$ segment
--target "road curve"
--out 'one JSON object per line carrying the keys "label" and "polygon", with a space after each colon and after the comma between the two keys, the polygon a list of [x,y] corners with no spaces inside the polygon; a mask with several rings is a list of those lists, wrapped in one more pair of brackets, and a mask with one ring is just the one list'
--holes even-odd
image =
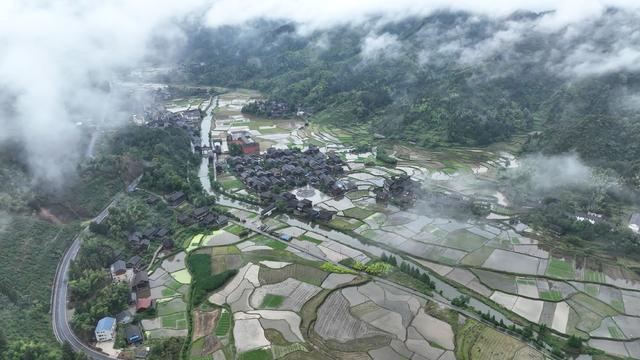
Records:
{"label": "road curve", "polygon": [[[71,263],[78,253],[81,243],[81,237],[89,231],[87,226],[75,237],[72,244],[63,256],[58,265],[54,281],[52,292],[52,301],[51,305],[53,333],[59,343],[68,342],[76,352],[83,352],[92,359],[97,360],[110,360],[115,359],[84,344],[75,334],[69,325],[67,309],[68,275]],[[102,222],[108,214],[108,209],[115,204],[117,200],[117,195],[106,208],[100,212],[93,220],[99,223]]]}

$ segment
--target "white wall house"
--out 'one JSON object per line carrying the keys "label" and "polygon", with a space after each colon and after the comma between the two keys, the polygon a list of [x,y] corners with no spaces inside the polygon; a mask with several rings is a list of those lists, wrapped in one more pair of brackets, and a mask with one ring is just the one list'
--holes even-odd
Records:
{"label": "white wall house", "polygon": [[115,335],[116,325],[116,318],[106,317],[99,320],[95,330],[95,336],[97,341],[100,342],[110,341],[114,339]]}
{"label": "white wall house", "polygon": [[640,213],[636,213],[631,216],[630,221],[628,226],[632,231],[636,233],[640,233]]}

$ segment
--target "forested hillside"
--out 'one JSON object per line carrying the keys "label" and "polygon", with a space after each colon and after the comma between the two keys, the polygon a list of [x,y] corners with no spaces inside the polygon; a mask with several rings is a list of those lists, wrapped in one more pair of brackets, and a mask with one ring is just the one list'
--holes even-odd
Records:
{"label": "forested hillside", "polygon": [[530,151],[560,152],[575,149],[590,162],[614,168],[627,178],[637,180],[639,147],[634,140],[640,133],[638,110],[632,95],[640,83],[638,74],[624,71],[593,70],[575,62],[572,56],[588,45],[594,53],[613,49],[598,48],[606,38],[611,22],[629,20],[612,10],[606,19],[577,34],[575,29],[560,28],[551,32],[537,31],[534,25],[539,14],[515,14],[506,21],[496,21],[463,13],[440,13],[424,18],[415,18],[382,25],[336,27],[305,33],[292,24],[257,22],[250,26],[191,29],[182,69],[164,80],[258,88],[273,98],[312,112],[315,120],[342,123],[371,123],[372,130],[392,138],[410,141],[425,147],[449,145],[481,146],[508,139],[515,134],[543,131],[530,139],[526,149]]}

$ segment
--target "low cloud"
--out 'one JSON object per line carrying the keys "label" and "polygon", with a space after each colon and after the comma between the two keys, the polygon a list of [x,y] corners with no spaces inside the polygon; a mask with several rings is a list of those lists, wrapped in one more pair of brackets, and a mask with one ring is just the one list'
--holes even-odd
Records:
{"label": "low cloud", "polygon": [[154,41],[180,39],[180,33],[173,20],[199,4],[193,1],[181,2],[144,0],[140,1],[10,1],[0,2],[0,114],[1,140],[10,138],[23,144],[30,168],[36,179],[59,186],[65,175],[73,170],[82,152],[80,148],[82,132],[75,123],[99,122],[103,120],[115,122],[117,99],[109,99],[108,84],[120,74],[135,66],[158,50],[151,47]]}
{"label": "low cloud", "polygon": [[386,33],[380,34],[371,34],[364,38],[361,50],[361,56],[366,60],[376,59],[381,57],[396,58],[401,55],[401,49],[402,45],[395,35],[393,35]]}
{"label": "low cloud", "polygon": [[522,159],[520,167],[511,171],[512,175],[526,177],[532,190],[545,193],[553,190],[565,188],[583,188],[590,185],[593,178],[593,170],[587,165],[574,153],[565,154],[550,156],[546,156],[539,154],[528,156]]}

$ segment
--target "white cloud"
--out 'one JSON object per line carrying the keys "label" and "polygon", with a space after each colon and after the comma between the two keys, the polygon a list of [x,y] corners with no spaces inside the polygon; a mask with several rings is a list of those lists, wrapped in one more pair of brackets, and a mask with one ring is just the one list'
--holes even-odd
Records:
{"label": "white cloud", "polygon": [[410,16],[424,16],[440,10],[466,11],[492,17],[502,17],[519,10],[539,12],[555,10],[554,14],[549,14],[545,19],[544,25],[552,28],[583,20],[602,13],[608,7],[613,6],[629,9],[638,9],[640,5],[636,0],[515,0],[510,1],[498,0],[433,0],[429,1],[403,0],[390,1],[384,0],[336,0],[314,1],[282,0],[219,0],[214,2],[208,13],[207,22],[210,26],[237,25],[260,18],[276,20],[288,20],[300,24],[305,31],[329,28],[338,25],[363,23],[371,18],[380,16],[389,21],[397,20]]}
{"label": "white cloud", "polygon": [[361,55],[365,60],[383,57],[394,58],[400,55],[401,45],[396,36],[386,33],[380,34],[371,34],[364,39],[362,44]]}
{"label": "white cloud", "polygon": [[[0,1],[0,95],[5,108],[0,122],[5,138],[17,139],[24,144],[32,171],[38,179],[51,182],[60,182],[65,172],[72,170],[79,156],[77,147],[81,135],[75,124],[79,119],[102,116],[106,105],[116,103],[106,101],[106,93],[99,85],[114,78],[115,73],[136,64],[148,54],[150,40],[154,38],[176,38],[177,28],[169,21],[198,5],[196,1],[176,2],[167,0],[109,1],[68,0],[64,1]],[[115,109],[106,108],[111,118]]]}

